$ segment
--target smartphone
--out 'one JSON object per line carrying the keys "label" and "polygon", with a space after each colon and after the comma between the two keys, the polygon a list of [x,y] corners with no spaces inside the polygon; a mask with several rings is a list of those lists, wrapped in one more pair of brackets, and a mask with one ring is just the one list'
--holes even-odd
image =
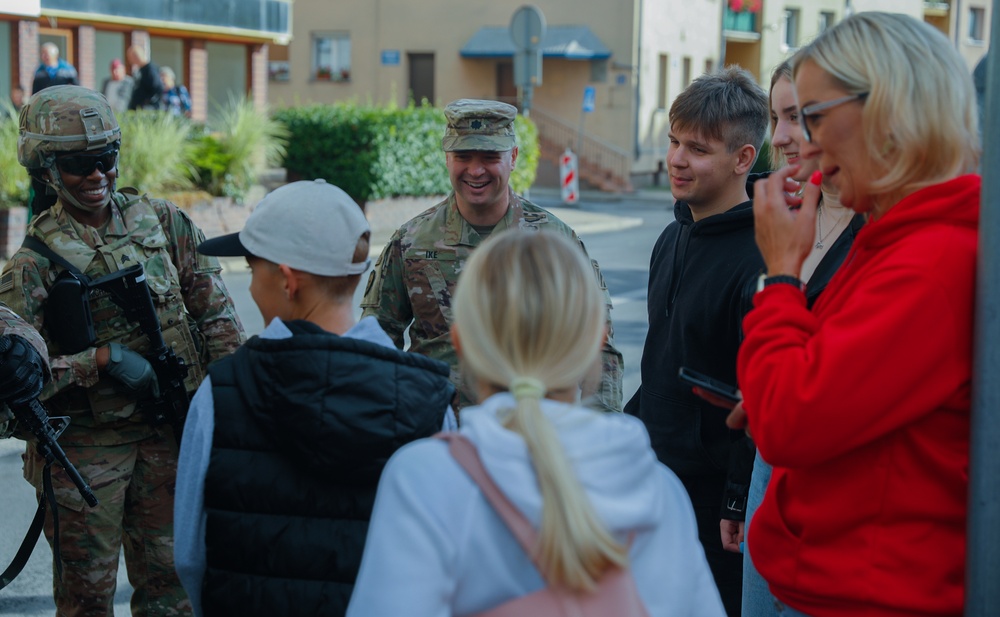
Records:
{"label": "smartphone", "polygon": [[689,385],[698,387],[725,399],[734,404],[742,400],[742,398],[737,388],[729,384],[692,370],[685,367],[681,367],[678,374],[680,379]]}

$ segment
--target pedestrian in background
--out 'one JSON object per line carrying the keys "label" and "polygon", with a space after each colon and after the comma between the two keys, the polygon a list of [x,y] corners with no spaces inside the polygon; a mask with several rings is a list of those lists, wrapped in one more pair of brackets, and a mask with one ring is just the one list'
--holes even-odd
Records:
{"label": "pedestrian in background", "polygon": [[135,82],[132,76],[128,75],[124,64],[120,59],[116,58],[110,62],[110,76],[104,80],[101,90],[116,114],[120,114],[128,110]]}
{"label": "pedestrian in background", "polygon": [[[0,283],[0,298],[45,336],[53,377],[41,395],[52,414],[68,416],[72,422],[59,439],[64,451],[88,480],[100,505],[90,509],[63,471],[51,474],[58,508],[62,576],[54,576],[55,602],[59,616],[111,616],[121,548],[134,592],[131,601],[132,615],[190,615],[190,603],[176,576],[173,561],[173,509],[178,436],[168,425],[155,423],[149,406],[155,403],[159,386],[153,369],[144,355],[152,350],[149,339],[107,292],[72,297],[50,294],[74,269],[94,280],[141,263],[155,314],[165,343],[189,367],[182,387],[192,394],[204,376],[207,364],[234,351],[244,341],[243,331],[215,259],[195,253],[204,236],[185,213],[171,203],[115,187],[121,131],[109,104],[100,93],[78,86],[54,86],[34,95],[20,116],[19,162],[58,199],[55,204],[31,220],[24,243],[6,265]],[[89,314],[93,320],[93,340],[70,340],[55,336],[57,322]],[[45,459],[32,442],[27,445],[24,476],[41,494]],[[52,525],[47,523],[45,534],[52,544]]]}
{"label": "pedestrian in background", "polygon": [[954,46],[935,27],[906,15],[862,11],[826,31],[791,59],[804,139],[799,154],[804,161],[818,160],[823,179],[834,187],[843,205],[868,217],[845,261],[810,311],[802,276],[803,264],[815,244],[816,214],[821,192],[818,180],[807,185],[799,210],[790,210],[785,183],[801,169],[794,164],[755,184],[754,204],[757,240],[768,274],[744,323],[745,336],[737,369],[745,401],[730,419],[734,427],[746,418],[761,456],[775,468],[748,538],[753,561],[777,598],[779,615],[840,616],[961,615],[964,593],[974,306],[981,180],[975,172],[979,156],[976,99],[970,75]]}
{"label": "pedestrian in background", "polygon": [[[445,363],[398,351],[372,316],[355,323],[353,297],[363,272],[369,267],[369,226],[360,207],[340,188],[320,180],[295,182],[271,192],[255,208],[242,231],[206,241],[197,248],[201,254],[245,257],[251,269],[250,292],[268,326],[231,356],[213,364],[192,402],[178,469],[176,512],[176,567],[198,616],[337,616],[345,613],[361,560],[379,476],[390,455],[401,445],[441,430],[453,392]],[[454,428],[454,414],[444,428]]]}
{"label": "pedestrian in background", "polygon": [[[393,235],[380,256],[369,279],[362,304],[365,316],[373,315],[401,349],[405,330],[409,328],[410,350],[446,362],[452,367],[452,380],[458,390],[456,411],[476,400],[471,386],[462,380],[456,353],[447,334],[453,319],[451,301],[456,281],[470,255],[488,236],[515,229],[555,233],[571,238],[587,251],[573,230],[552,214],[514,193],[508,183],[518,155],[514,129],[515,106],[495,101],[462,99],[445,106],[447,125],[442,142],[452,188],[451,194],[442,202],[404,224]],[[610,312],[611,301],[596,261],[592,261],[595,276],[606,293],[608,336],[599,363],[582,385],[585,398],[593,396],[593,405],[608,411],[621,411],[623,362],[621,354],[614,346]]]}
{"label": "pedestrian in background", "polygon": [[738,531],[743,521],[749,484],[747,474],[754,457],[753,445],[742,431],[729,430],[719,409],[695,395],[677,376],[682,366],[728,383],[735,383],[736,356],[741,340],[741,321],[749,307],[749,292],[763,265],[754,241],[753,214],[746,182],[768,130],[767,95],[746,70],[730,66],[719,72],[698,77],[671,105],[667,161],[676,220],[668,225],[657,240],[650,259],[648,306],[649,327],[641,359],[642,384],[624,411],[643,420],[658,458],[680,477],[693,503],[702,544],[729,617],[739,617],[742,594],[742,556],[726,550],[720,537],[738,552]]}
{"label": "pedestrian in background", "polygon": [[160,68],[160,76],[163,87],[163,92],[162,101],[163,109],[175,116],[182,116],[189,119],[191,115],[191,100],[190,95],[186,87],[182,84],[177,84],[174,71],[169,67],[164,67]]}
{"label": "pedestrian in background", "polygon": [[725,614],[700,545],[690,501],[677,477],[656,460],[641,422],[625,415],[602,413],[581,404],[579,384],[601,351],[606,333],[606,297],[595,279],[592,264],[572,237],[521,230],[502,233],[486,241],[465,263],[454,297],[451,337],[479,404],[464,409],[461,432],[451,438],[470,442],[496,489],[524,516],[537,536],[537,550],[529,556],[479,488],[451,453],[445,440],[423,439],[398,450],[382,474],[361,570],[348,613],[352,617],[383,615],[432,616],[481,614],[550,585],[584,596],[613,571],[627,567],[649,616],[721,616]]}
{"label": "pedestrian in background", "polygon": [[163,89],[158,66],[148,58],[146,51],[142,46],[134,45],[127,49],[126,58],[133,71],[135,82],[128,108],[129,110],[144,109],[160,109]]}
{"label": "pedestrian in background", "polygon": [[32,86],[32,94],[37,93],[45,88],[58,85],[79,85],[77,70],[72,65],[60,58],[60,51],[57,45],[51,42],[45,42],[40,49],[41,63],[34,75]]}

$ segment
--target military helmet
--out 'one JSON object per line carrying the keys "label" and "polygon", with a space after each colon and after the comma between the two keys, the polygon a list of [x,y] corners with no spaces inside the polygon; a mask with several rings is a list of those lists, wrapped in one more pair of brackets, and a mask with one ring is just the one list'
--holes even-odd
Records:
{"label": "military helmet", "polygon": [[120,128],[110,105],[103,95],[91,89],[72,85],[61,85],[47,88],[33,95],[21,111],[19,117],[18,162],[29,170],[51,167],[56,154],[104,149],[120,142],[121,134]]}

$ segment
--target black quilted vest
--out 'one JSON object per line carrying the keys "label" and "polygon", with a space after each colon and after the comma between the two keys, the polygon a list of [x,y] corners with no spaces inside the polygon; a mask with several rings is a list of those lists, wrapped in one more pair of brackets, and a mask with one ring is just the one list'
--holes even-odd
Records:
{"label": "black quilted vest", "polygon": [[274,616],[344,615],[358,571],[379,476],[390,455],[404,444],[439,431],[453,392],[446,364],[372,343],[328,334],[309,322],[287,322],[294,335],[286,339],[252,338],[234,354],[210,366],[215,412],[215,428],[205,489],[207,567],[202,596],[205,615]]}

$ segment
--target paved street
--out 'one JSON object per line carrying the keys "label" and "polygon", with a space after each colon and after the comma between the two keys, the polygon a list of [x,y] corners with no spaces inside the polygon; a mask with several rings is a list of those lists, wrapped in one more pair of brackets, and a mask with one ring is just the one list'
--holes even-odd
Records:
{"label": "paved street", "polygon": [[[532,201],[551,209],[579,232],[593,258],[599,261],[614,302],[615,341],[625,358],[625,398],[626,402],[639,386],[639,362],[647,326],[646,311],[646,291],[649,255],[656,238],[672,216],[668,207],[669,195],[665,192],[639,198],[621,198],[599,194],[585,194],[582,203],[572,208],[563,208],[553,190],[534,190],[531,195]],[[21,478],[20,454],[24,442],[3,439],[0,443],[0,537],[0,570],[13,557],[33,514],[35,506],[31,487]],[[51,597],[51,553],[43,540],[37,546],[24,572],[7,588],[0,592],[0,615],[32,617],[53,614],[54,606]],[[238,260],[227,260],[224,277],[248,334],[257,334],[263,329],[263,322],[248,292],[249,272]],[[116,617],[129,616],[128,599],[131,591],[122,564],[119,574],[119,588],[115,605]],[[385,229],[379,229],[373,242],[383,242],[389,235]]]}

